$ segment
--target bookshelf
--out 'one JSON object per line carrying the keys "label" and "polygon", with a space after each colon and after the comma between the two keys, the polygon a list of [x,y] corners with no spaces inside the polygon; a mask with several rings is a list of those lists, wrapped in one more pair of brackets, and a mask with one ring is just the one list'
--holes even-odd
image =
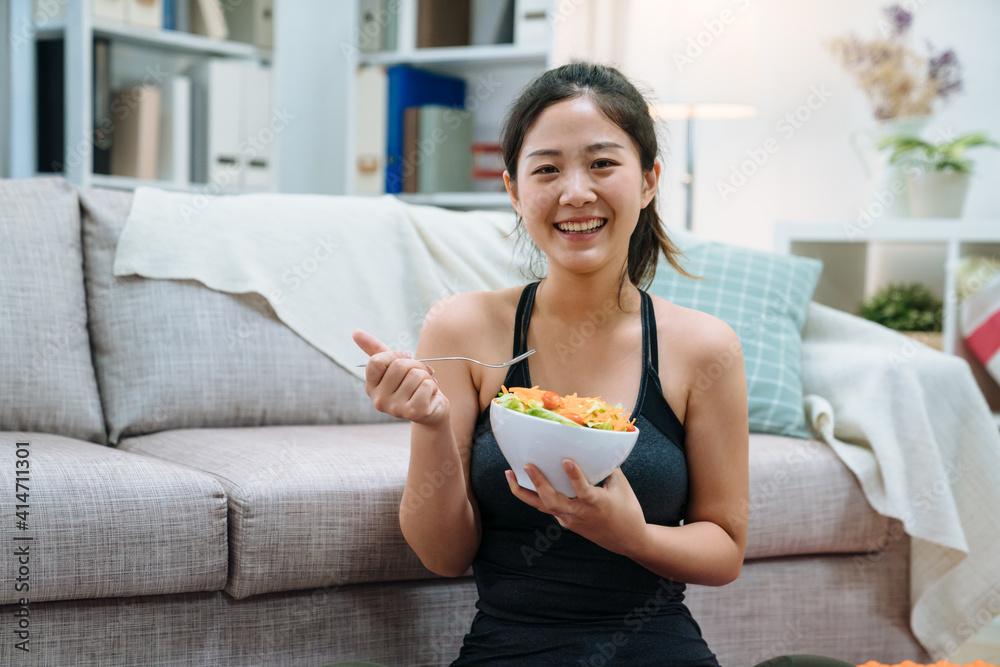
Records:
{"label": "bookshelf", "polygon": [[[387,156],[387,96],[386,68],[404,64],[428,72],[459,78],[466,82],[466,108],[473,113],[473,143],[498,143],[500,125],[508,104],[529,80],[552,65],[552,17],[555,3],[551,0],[513,0],[484,3],[471,0],[472,12],[467,46],[418,46],[421,32],[429,21],[420,13],[441,6],[440,1],[429,0],[426,6],[422,0],[356,0],[357,32],[348,56],[348,66],[356,75],[350,97],[358,102],[349,113],[346,193],[379,195],[385,192],[385,172]],[[498,179],[475,180],[469,191],[396,193],[403,201],[462,209],[510,209],[509,199]],[[475,14],[477,5],[505,7],[509,15],[496,14],[485,20],[508,21],[509,32],[498,30],[495,42],[483,38],[483,16]],[[376,48],[371,47],[371,32],[365,33],[365,12],[381,16],[380,29],[389,31],[391,37]],[[531,36],[523,27],[523,16],[545,17],[531,26]],[[399,10],[390,15],[391,7]]]}
{"label": "bookshelf", "polygon": [[[243,41],[225,40],[175,30],[150,28],[94,17],[93,0],[85,0],[33,5],[32,0],[11,0],[10,11],[11,40],[10,177],[25,178],[52,173],[50,167],[38,165],[40,127],[38,50],[41,43],[62,42],[62,95],[64,112],[62,131],[64,148],[62,175],[76,185],[131,189],[144,184],[178,190],[206,190],[213,185],[205,175],[209,168],[198,169],[192,159],[190,173],[185,180],[162,180],[159,165],[156,178],[140,178],[94,173],[95,99],[94,45],[99,41],[107,44],[109,64],[109,91],[127,88],[150,80],[155,84],[179,75],[187,76],[193,67],[214,60],[252,64],[261,71],[266,71],[271,62],[271,51]],[[195,99],[194,89],[200,82],[193,81],[189,123],[188,153],[197,155],[195,128],[207,122]],[[244,11],[258,11],[260,4],[252,1],[244,3]],[[271,105],[271,95],[269,90],[260,96],[269,109]],[[273,181],[273,165],[268,160],[268,178]],[[207,100],[211,92],[198,92],[202,101]],[[261,190],[259,176],[256,185],[246,190]],[[231,184],[224,191],[231,192],[240,189]],[[52,15],[51,8],[59,8],[59,15]]]}
{"label": "bookshelf", "polygon": [[922,282],[943,302],[943,352],[963,357],[967,361],[1000,426],[1000,387],[966,346],[962,338],[959,321],[960,314],[955,269],[962,258],[975,255],[1000,258],[1000,219],[971,219],[882,219],[866,226],[854,221],[813,223],[794,221],[778,222],[775,227],[775,251],[820,259],[825,263],[813,298],[816,302],[854,314],[863,300],[891,282],[902,283]]}

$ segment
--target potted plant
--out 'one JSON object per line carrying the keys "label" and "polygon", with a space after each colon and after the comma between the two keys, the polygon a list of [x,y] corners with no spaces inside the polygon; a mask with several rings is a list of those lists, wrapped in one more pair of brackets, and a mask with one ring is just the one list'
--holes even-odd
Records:
{"label": "potted plant", "polygon": [[942,333],[943,303],[933,295],[927,287],[919,283],[909,284],[898,284],[893,283],[878,291],[867,300],[861,304],[857,314],[864,318],[905,334],[935,349],[943,350]]}
{"label": "potted plant", "polygon": [[878,145],[880,149],[891,149],[890,164],[903,165],[907,178],[907,190],[911,216],[921,218],[956,218],[961,217],[973,162],[964,155],[970,148],[987,146],[997,148],[1000,144],[989,139],[986,132],[972,132],[948,141],[933,143],[912,135],[894,135],[883,138]]}

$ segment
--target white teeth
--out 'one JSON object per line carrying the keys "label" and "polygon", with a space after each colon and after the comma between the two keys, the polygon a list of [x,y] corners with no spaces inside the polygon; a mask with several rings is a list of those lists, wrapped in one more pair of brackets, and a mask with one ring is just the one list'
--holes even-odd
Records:
{"label": "white teeth", "polygon": [[578,232],[589,231],[601,227],[606,223],[606,219],[600,218],[596,218],[583,222],[558,223],[557,227],[560,231],[569,232]]}

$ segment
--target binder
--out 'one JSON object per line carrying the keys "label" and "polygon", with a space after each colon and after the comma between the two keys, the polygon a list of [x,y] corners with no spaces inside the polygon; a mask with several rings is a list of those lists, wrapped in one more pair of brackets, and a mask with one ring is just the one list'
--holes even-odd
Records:
{"label": "binder", "polygon": [[227,39],[229,32],[225,17],[220,0],[190,0],[191,4],[190,11],[190,27],[192,33],[204,35],[216,39]]}
{"label": "binder", "polygon": [[159,179],[179,184],[190,183],[191,149],[192,80],[188,77],[174,74],[163,83],[159,141],[159,157],[157,169]]}
{"label": "binder", "polygon": [[354,191],[358,194],[380,195],[385,192],[386,126],[387,108],[387,80],[385,69],[380,66],[364,66],[359,68],[357,78],[357,97],[356,116],[359,120],[356,133],[356,167]]}
{"label": "binder", "polygon": [[111,150],[114,128],[114,117],[111,110],[112,99],[111,84],[111,47],[109,39],[95,37],[93,49],[93,115],[94,131],[93,174],[111,174]]}
{"label": "binder", "polygon": [[227,23],[229,34],[229,39],[254,45],[262,49],[273,49],[273,0],[243,0],[240,4],[227,6]]}
{"label": "binder", "polygon": [[421,193],[467,192],[472,190],[473,149],[473,119],[470,111],[433,104],[416,107],[419,113],[418,126],[419,158],[417,165],[417,191]]}
{"label": "binder", "polygon": [[273,157],[275,153],[274,144],[277,140],[277,134],[269,127],[272,116],[272,79],[270,69],[255,63],[243,63],[240,132],[243,140],[238,148],[241,171],[240,188],[251,190],[271,190],[273,179]]}
{"label": "binder", "polygon": [[116,123],[111,152],[111,172],[115,175],[132,177],[149,180],[156,179],[157,173],[161,96],[159,87],[150,85],[143,85],[115,92],[112,108],[116,114]]}
{"label": "binder", "polygon": [[238,61],[226,59],[209,59],[192,67],[188,72],[195,84],[192,98],[195,122],[193,128],[192,180],[197,183],[209,183],[223,192],[238,190],[239,186],[239,164],[238,155],[241,136],[242,71],[247,65]]}
{"label": "binder", "polygon": [[163,0],[126,0],[127,4],[126,10],[128,23],[135,26],[158,30],[163,28],[164,13]]}
{"label": "binder", "polygon": [[461,108],[464,104],[466,84],[464,80],[456,77],[432,73],[406,65],[398,65],[387,68],[388,89],[386,141],[386,160],[385,193],[399,193],[403,191],[403,135],[404,111],[406,107],[433,104]]}
{"label": "binder", "polygon": [[403,193],[418,193],[418,173],[420,157],[420,108],[415,106],[404,109],[403,150]]}

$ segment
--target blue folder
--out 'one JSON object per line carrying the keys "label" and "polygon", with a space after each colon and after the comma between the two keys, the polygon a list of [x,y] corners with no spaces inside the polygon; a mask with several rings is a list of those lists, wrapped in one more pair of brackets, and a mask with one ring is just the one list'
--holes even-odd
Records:
{"label": "blue folder", "polygon": [[385,192],[390,193],[400,193],[403,189],[403,134],[404,110],[408,107],[432,104],[464,108],[466,85],[464,79],[430,72],[406,65],[395,65],[386,70],[388,82],[387,105],[388,126],[387,131],[387,153],[385,179]]}

